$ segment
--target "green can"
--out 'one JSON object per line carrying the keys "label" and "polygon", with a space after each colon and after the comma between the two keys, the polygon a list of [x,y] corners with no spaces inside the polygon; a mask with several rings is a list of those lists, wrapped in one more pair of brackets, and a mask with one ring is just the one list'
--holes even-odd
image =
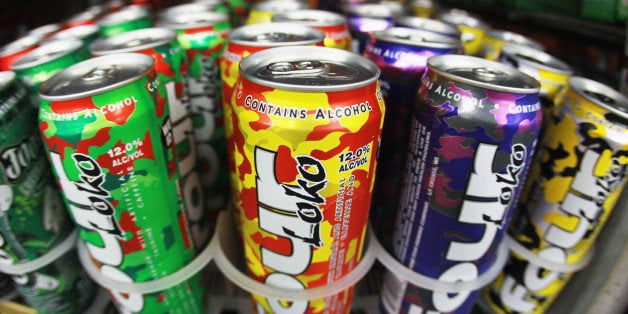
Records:
{"label": "green can", "polygon": [[226,45],[226,38],[231,29],[227,15],[219,13],[202,12],[197,14],[169,15],[167,20],[160,21],[159,26],[176,30],[179,43],[187,53],[190,66],[186,83],[186,90],[189,97],[191,114],[193,119],[198,158],[201,165],[200,172],[203,181],[205,202],[211,212],[214,222],[220,210],[226,209],[229,192],[229,173],[227,163],[227,153],[221,96],[222,87],[218,60]]}
{"label": "green can", "polygon": [[[155,61],[151,56],[135,53],[119,53],[93,58],[76,64],[58,73],[42,85],[40,92],[39,128],[67,208],[78,228],[80,237],[90,256],[103,276],[123,282],[145,282],[164,277],[177,271],[190,262],[194,255],[194,249],[187,223],[187,215],[174,155],[174,143],[165,87],[155,72]],[[118,308],[123,312],[140,313],[188,313],[203,312],[201,286],[184,283],[156,293],[140,295],[109,290]]]}
{"label": "green can", "polygon": [[37,128],[36,110],[29,102],[26,89],[17,81],[15,73],[8,71],[0,72],[0,241],[0,264],[9,265],[36,259],[49,251],[66,238],[72,229],[73,225],[62,204],[59,192],[55,184],[49,164],[46,160]]}
{"label": "green can", "polygon": [[130,5],[125,7],[118,11],[110,13],[101,18],[97,23],[101,35],[106,38],[114,36],[128,31],[152,27],[153,25],[153,19],[150,12],[144,7]]}
{"label": "green can", "polygon": [[91,56],[85,48],[80,40],[74,39],[66,39],[52,41],[42,45],[27,54],[11,65],[11,70],[15,72],[17,76],[26,87],[34,105],[38,108],[39,102],[39,89],[42,83],[58,72],[74,64],[87,59]]}
{"label": "green can", "polygon": [[186,102],[184,75],[187,71],[188,66],[187,55],[177,42],[177,34],[174,30],[163,28],[149,28],[127,32],[110,38],[97,40],[91,47],[91,53],[97,56],[117,53],[134,52],[150,55],[155,59],[157,74],[166,87],[174,137],[177,164],[180,173],[183,192],[188,214],[188,220],[196,248],[200,250],[206,246],[211,234],[209,212],[205,208],[204,199],[198,196],[203,194],[202,183],[198,169],[196,147],[192,119]]}

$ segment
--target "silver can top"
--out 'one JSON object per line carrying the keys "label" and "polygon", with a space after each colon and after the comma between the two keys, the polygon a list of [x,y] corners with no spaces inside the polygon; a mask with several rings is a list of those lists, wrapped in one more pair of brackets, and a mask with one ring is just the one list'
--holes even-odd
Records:
{"label": "silver can top", "polygon": [[363,18],[386,19],[392,19],[395,15],[392,9],[388,6],[384,4],[378,3],[380,4],[349,4],[345,5],[344,10],[348,15],[358,16]]}
{"label": "silver can top", "polygon": [[176,40],[177,34],[174,30],[163,28],[147,28],[126,32],[119,35],[108,38],[97,40],[90,45],[90,50],[93,55],[102,55],[116,53],[130,52],[157,47],[170,43]]}
{"label": "silver can top", "polygon": [[570,75],[573,73],[573,69],[568,64],[549,54],[541,50],[526,46],[507,44],[502,47],[499,59],[503,62],[509,63],[517,69],[521,65],[527,65],[536,69],[541,69],[555,73]]}
{"label": "silver can top", "polygon": [[545,50],[544,45],[532,39],[520,34],[508,31],[502,30],[491,30],[487,32],[487,36],[494,39],[507,43],[516,44],[535,48],[539,50]]}
{"label": "silver can top", "polygon": [[174,14],[167,15],[157,22],[155,26],[177,30],[182,29],[189,29],[201,27],[213,26],[220,23],[229,22],[229,17],[225,13],[215,12],[194,12],[196,13]]}
{"label": "silver can top", "polygon": [[231,31],[227,38],[228,42],[249,46],[263,46],[261,47],[272,46],[299,45],[310,45],[323,42],[325,34],[321,31],[311,27],[294,23],[281,23],[267,23],[247,25],[239,27]]}
{"label": "silver can top", "polygon": [[526,94],[539,93],[540,89],[540,83],[534,78],[505,64],[477,57],[461,55],[442,55],[428,59],[428,68],[439,75],[447,78],[452,81],[459,82],[486,89],[519,94]]}
{"label": "silver can top", "polygon": [[4,90],[14,82],[16,75],[14,72],[10,71],[0,71],[0,92]]}
{"label": "silver can top", "polygon": [[309,3],[303,1],[297,0],[264,0],[254,4],[251,10],[262,12],[268,12],[275,13],[292,11],[296,10],[307,9],[311,8]]}
{"label": "silver can top", "polygon": [[623,119],[623,124],[628,126],[628,99],[625,95],[606,85],[590,79],[582,77],[573,76],[568,79],[568,86],[574,91],[586,99],[614,113]]}
{"label": "silver can top", "polygon": [[139,6],[135,6],[131,5],[123,8],[119,11],[113,12],[106,15],[99,19],[97,22],[98,25],[103,26],[113,25],[126,22],[138,20],[143,18],[150,17],[150,12],[144,8]]}
{"label": "silver can top", "polygon": [[168,15],[172,15],[187,14],[199,12],[213,12],[217,6],[221,4],[218,0],[213,2],[198,2],[181,4],[169,7],[164,8],[158,15],[162,18],[167,18]]}
{"label": "silver can top", "polygon": [[57,40],[48,42],[34,49],[19,59],[10,66],[11,70],[18,71],[35,67],[44,64],[53,60],[56,60],[77,51],[83,47],[82,41],[75,39],[66,39],[62,40]]}
{"label": "silver can top", "polygon": [[455,25],[464,25],[470,27],[483,29],[487,30],[491,28],[484,22],[477,17],[463,10],[453,9],[449,11],[441,14],[437,17],[444,22],[449,23]]}
{"label": "silver can top", "polygon": [[61,30],[56,33],[52,35],[51,40],[74,38],[82,39],[93,35],[97,35],[99,31],[98,26],[92,24],[83,25],[77,26],[70,28]]}
{"label": "silver can top", "polygon": [[73,65],[59,72],[43,83],[40,89],[40,98],[51,101],[59,101],[70,100],[88,97],[106,92],[131,83],[143,77],[153,69],[155,62],[153,58],[147,55],[136,53],[120,53],[92,58]]}
{"label": "silver can top", "polygon": [[448,49],[458,48],[462,46],[461,40],[447,36],[430,31],[404,27],[394,27],[385,30],[373,32],[373,37],[377,40],[401,44],[408,46],[421,47]]}
{"label": "silver can top", "polygon": [[42,41],[42,36],[28,35],[17,39],[5,45],[0,48],[0,56],[7,56],[38,45]]}
{"label": "silver can top", "polygon": [[283,90],[310,92],[326,92],[350,90],[362,87],[374,82],[379,78],[380,70],[375,63],[362,56],[346,51],[333,48],[313,46],[287,46],[267,49],[248,56],[241,61],[239,68],[242,77],[257,84]]}
{"label": "silver can top", "polygon": [[58,23],[53,23],[49,24],[46,24],[35,28],[28,31],[28,34],[41,37],[45,37],[49,36],[58,31],[61,29],[61,25]]}
{"label": "silver can top", "polygon": [[330,26],[334,26],[341,25],[346,23],[346,18],[342,15],[337,13],[321,10],[297,10],[279,13],[272,17],[272,22],[291,22],[313,27]]}
{"label": "silver can top", "polygon": [[396,24],[400,26],[431,31],[451,37],[460,38],[461,32],[454,26],[450,24],[440,21],[432,19],[415,16],[404,16],[397,19]]}

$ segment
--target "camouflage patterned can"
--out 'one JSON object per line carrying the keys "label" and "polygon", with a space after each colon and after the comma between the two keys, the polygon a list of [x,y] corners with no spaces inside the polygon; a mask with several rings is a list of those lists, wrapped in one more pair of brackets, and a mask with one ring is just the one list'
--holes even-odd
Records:
{"label": "camouflage patterned can", "polygon": [[530,262],[525,258],[513,254],[510,265],[483,294],[493,310],[500,313],[523,312],[542,313],[547,310],[568,281],[572,273],[553,269],[543,264],[577,264],[589,257],[593,245],[612,212],[626,184],[628,171],[628,98],[606,85],[581,77],[570,77],[566,86],[556,97],[556,103],[545,126],[545,136],[538,159],[534,163],[527,181],[518,212],[509,231],[519,245],[546,263]]}
{"label": "camouflage patterned can", "polygon": [[188,214],[188,222],[190,226],[196,248],[200,250],[204,248],[208,241],[211,233],[209,211],[205,210],[204,198],[198,196],[203,195],[202,183],[197,167],[196,145],[191,115],[185,99],[185,83],[184,76],[188,69],[187,55],[179,45],[177,39],[177,33],[173,30],[162,28],[148,28],[128,32],[106,39],[97,40],[91,47],[91,52],[97,56],[127,52],[134,52],[146,54],[152,56],[156,63],[155,68],[160,79],[166,87],[174,137],[177,164],[180,172],[184,197]]}
{"label": "camouflage patterned can", "polygon": [[[244,58],[240,64],[241,75],[233,100],[234,150],[230,152],[237,161],[232,176],[237,183],[233,194],[238,226],[244,241],[246,259],[250,276],[258,281],[288,289],[306,289],[335,282],[353,269],[361,259],[367,224],[379,139],[383,122],[384,105],[377,81],[380,69],[367,59],[347,51],[325,47],[293,46],[267,49]],[[348,313],[351,306],[353,287],[322,299],[288,302],[254,295],[258,312],[323,313]]]}
{"label": "camouflage patterned can", "polygon": [[[42,85],[40,92],[39,128],[47,149],[49,159],[63,194],[66,206],[79,230],[79,234],[90,256],[102,275],[119,281],[142,282],[164,277],[180,269],[193,258],[194,252],[174,154],[175,149],[165,87],[154,71],[155,59],[146,55],[134,53],[120,53],[90,59],[74,65],[58,73]],[[191,286],[194,282],[177,285],[159,293],[140,295],[109,290],[120,311],[143,313],[165,312],[188,313],[202,312],[202,286]]]}
{"label": "camouflage patterned can", "polygon": [[187,54],[190,65],[186,79],[186,92],[189,99],[189,108],[193,121],[200,175],[203,182],[204,192],[201,196],[205,198],[204,202],[210,213],[213,223],[217,218],[218,213],[226,208],[229,191],[229,181],[223,112],[221,105],[221,85],[218,59],[225,47],[227,35],[231,30],[227,15],[221,13],[203,12],[193,14],[169,15],[158,23],[158,26],[175,30],[179,44]]}
{"label": "camouflage patterned can", "polygon": [[82,42],[76,39],[63,40],[53,41],[43,44],[19,59],[10,66],[11,70],[15,72],[22,83],[26,86],[34,106],[39,107],[39,89],[42,83],[58,72],[74,64],[87,59],[91,56],[84,46]]}
{"label": "camouflage patterned can", "polygon": [[351,35],[349,31],[348,25],[344,16],[337,13],[319,10],[296,10],[292,11],[279,13],[272,17],[272,22],[280,22],[295,23],[315,28],[321,31],[325,34],[324,45],[327,47],[336,48],[351,51]]}
{"label": "camouflage patterned can", "polygon": [[96,24],[98,25],[101,35],[106,38],[114,36],[126,32],[139,29],[148,28],[153,26],[153,17],[151,16],[151,12],[144,8],[134,5],[129,5],[118,11],[107,14],[98,20]]}
{"label": "camouflage patterned can", "polygon": [[42,37],[33,35],[22,37],[2,46],[0,49],[0,71],[10,71],[10,66],[16,61],[31,51],[38,47],[42,40]]}

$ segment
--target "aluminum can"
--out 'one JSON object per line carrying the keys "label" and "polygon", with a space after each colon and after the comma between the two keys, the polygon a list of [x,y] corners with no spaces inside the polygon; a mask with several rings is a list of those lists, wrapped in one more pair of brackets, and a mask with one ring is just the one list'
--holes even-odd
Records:
{"label": "aluminum can", "polygon": [[16,61],[31,51],[38,47],[43,37],[37,36],[30,35],[32,36],[25,36],[15,40],[5,45],[0,48],[0,71],[10,71],[10,66]]}
{"label": "aluminum can", "polygon": [[97,23],[101,35],[106,38],[114,36],[126,32],[139,29],[148,28],[153,26],[153,18],[150,11],[138,6],[131,5],[125,7],[118,11],[107,14],[98,20]]}
{"label": "aluminum can", "polygon": [[347,4],[344,8],[344,12],[347,17],[347,21],[351,33],[352,41],[351,51],[359,54],[363,53],[370,39],[370,34],[375,31],[379,31],[387,29],[393,26],[395,17],[389,7],[383,4]]}
{"label": "aluminum can", "polygon": [[417,29],[431,31],[443,35],[461,40],[461,33],[459,29],[455,26],[438,20],[427,18],[415,16],[402,16],[395,21],[395,25],[399,27],[405,27]]}
{"label": "aluminum can", "polygon": [[34,260],[48,252],[69,235],[73,227],[72,223],[64,208],[49,165],[45,158],[37,128],[36,108],[31,105],[26,89],[17,79],[15,73],[3,70],[0,74],[0,207],[0,261],[4,266]]}
{"label": "aluminum can", "polygon": [[96,25],[96,20],[102,15],[102,11],[86,10],[73,15],[67,19],[62,22],[62,29],[68,29],[73,28],[78,26],[89,25]]}
{"label": "aluminum can", "polygon": [[202,183],[197,166],[196,146],[192,118],[186,101],[184,76],[188,67],[187,55],[177,42],[177,33],[173,30],[162,28],[148,28],[128,32],[106,39],[96,41],[91,47],[91,52],[97,56],[128,52],[135,52],[149,55],[155,59],[155,68],[160,79],[166,87],[174,138],[177,164],[180,173],[182,187],[188,215],[188,221],[193,237],[195,247],[200,250],[206,246],[211,233],[209,212],[205,208],[204,199],[197,196],[203,195]]}
{"label": "aluminum can", "polygon": [[461,38],[467,55],[480,56],[483,51],[483,44],[486,33],[490,30],[490,26],[477,17],[463,10],[453,9],[438,16],[438,19],[442,21],[456,26],[461,32]]}
{"label": "aluminum can", "polygon": [[49,23],[51,24],[46,24],[35,28],[30,30],[27,32],[27,36],[33,36],[42,38],[46,39],[48,38],[61,29],[61,24],[57,23]]}
{"label": "aluminum can", "polygon": [[226,208],[229,192],[229,173],[227,163],[227,152],[225,140],[225,131],[221,101],[221,84],[218,60],[226,46],[227,36],[231,30],[227,15],[220,13],[203,12],[195,14],[170,15],[168,19],[160,21],[159,26],[175,30],[179,44],[186,52],[190,65],[186,78],[186,92],[188,96],[188,105],[193,121],[197,155],[200,166],[200,173],[204,188],[205,207],[209,209],[213,224],[216,220],[220,211]]}
{"label": "aluminum can", "polygon": [[337,48],[350,51],[351,47],[351,36],[346,19],[343,15],[337,13],[320,10],[296,10],[276,14],[272,18],[272,22],[281,22],[296,23],[315,28],[321,31],[325,34],[324,45],[331,48]]}
{"label": "aluminum can", "polygon": [[246,25],[255,24],[268,23],[272,22],[272,18],[275,14],[299,10],[310,9],[310,5],[306,2],[301,0],[263,0],[256,3],[250,8],[248,17],[245,23]]}
{"label": "aluminum can", "polygon": [[57,40],[71,39],[75,38],[82,41],[85,48],[89,51],[89,45],[94,41],[101,37],[100,35],[98,26],[91,24],[93,25],[82,25],[60,30],[50,37],[50,41]]}
{"label": "aluminum can", "polygon": [[58,72],[74,64],[87,59],[91,56],[84,46],[82,42],[76,39],[63,40],[53,41],[43,44],[22,57],[13,63],[10,67],[17,75],[18,79],[26,86],[32,102],[33,106],[39,108],[39,88],[43,82],[51,77]]}
{"label": "aluminum can", "polygon": [[371,221],[378,235],[383,242],[389,243],[393,229],[402,183],[409,141],[409,133],[418,89],[420,85],[422,75],[425,71],[428,58],[439,55],[460,53],[462,46],[460,40],[429,31],[402,27],[393,27],[385,30],[373,32],[371,41],[364,52],[364,56],[373,61],[381,68],[381,74],[379,80],[387,108],[387,113],[384,124],[380,153],[371,212]]}
{"label": "aluminum can", "polygon": [[[475,280],[482,275],[494,264],[514,207],[517,203],[536,143],[542,120],[538,81],[507,65],[471,56],[445,55],[430,58],[419,90],[410,130],[410,142],[402,193],[392,246],[395,257],[404,265],[422,275],[442,281],[450,282]],[[410,285],[396,285],[390,282],[385,284],[382,299],[385,307],[395,312],[412,310],[454,313],[467,313],[480,291],[468,291],[450,294]]]}
{"label": "aluminum can", "polygon": [[215,12],[227,14],[229,15],[231,13],[228,7],[224,1],[218,0],[206,0],[202,2],[196,2],[180,4],[168,7],[163,9],[159,14],[161,19],[167,19],[167,15],[177,15],[194,13],[203,12]]}
{"label": "aluminum can", "polygon": [[[592,253],[591,249],[613,210],[626,184],[628,171],[628,162],[625,157],[628,150],[628,98],[606,85],[581,77],[570,77],[566,86],[555,98],[556,105],[545,128],[545,136],[538,159],[533,164],[518,211],[509,232],[519,244],[543,260],[561,264],[568,264],[580,262]],[[542,313],[546,311],[566,284],[571,274],[543,268],[544,265],[536,265],[513,255],[512,267],[506,269],[485,293],[493,309],[498,312],[523,312]],[[488,297],[496,292],[499,298]]]}
{"label": "aluminum can", "polygon": [[[376,165],[376,157],[383,121],[384,105],[377,81],[379,70],[376,65],[367,59],[347,51],[326,47],[294,46],[267,49],[244,58],[240,64],[241,74],[233,100],[234,152],[238,162],[232,174],[233,180],[238,182],[233,195],[238,226],[243,238],[249,275],[256,280],[288,289],[304,289],[328,284],[337,280],[354,268],[361,259]],[[294,301],[287,304],[257,294],[254,298],[258,312],[274,312],[288,310],[292,313],[349,313],[353,287],[326,298],[308,301]]]}
{"label": "aluminum can", "polygon": [[[135,53],[121,53],[89,59],[74,65],[58,73],[44,83],[40,90],[39,128],[66,205],[79,231],[79,235],[91,258],[102,275],[119,281],[142,282],[164,277],[180,269],[193,258],[194,250],[174,156],[174,143],[165,87],[154,70],[155,61],[151,56]],[[183,283],[158,293],[141,295],[109,290],[118,308],[125,312],[149,313],[170,311],[180,313],[202,312],[201,289]]]}
{"label": "aluminum can", "polygon": [[538,50],[545,50],[545,47],[537,41],[520,34],[503,30],[490,30],[485,34],[483,41],[483,57],[490,60],[496,60],[499,58],[502,47],[507,44],[516,45],[534,48]]}
{"label": "aluminum can", "polygon": [[432,17],[436,9],[436,7],[433,0],[410,0],[405,2],[412,12],[414,16],[422,18],[428,18]]}

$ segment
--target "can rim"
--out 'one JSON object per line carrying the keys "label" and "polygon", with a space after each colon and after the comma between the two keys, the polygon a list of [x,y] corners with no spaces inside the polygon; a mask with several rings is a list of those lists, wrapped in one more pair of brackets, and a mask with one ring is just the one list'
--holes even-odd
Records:
{"label": "can rim", "polygon": [[468,27],[482,29],[486,31],[490,30],[491,28],[488,24],[484,22],[477,17],[468,13],[469,12],[458,10],[453,10],[439,15],[439,19],[447,23],[453,24],[458,26],[462,25]]}
{"label": "can rim", "polygon": [[[173,29],[154,27],[156,28],[150,28],[140,29],[122,33],[112,37],[99,39],[90,44],[89,49],[93,55],[100,55],[116,53],[133,52],[140,50],[162,46],[175,41],[177,37],[177,33]],[[134,46],[128,44],[140,39],[148,39],[151,41],[144,42]]]}
{"label": "can rim", "polygon": [[[402,18],[397,19],[396,24],[406,27],[420,29],[424,29],[432,31],[437,33],[444,34],[449,36],[460,37],[461,33],[459,29],[453,25],[449,23],[437,20],[415,16],[406,16],[408,15],[400,17]],[[415,24],[422,21],[421,25]]]}
{"label": "can rim", "polygon": [[[530,94],[539,93],[540,89],[540,83],[534,78],[512,67],[502,63],[485,59],[479,57],[463,55],[442,55],[427,59],[428,69],[442,76],[451,80],[486,89],[516,94]],[[448,71],[453,70],[455,66],[462,66],[470,70],[486,68],[498,70],[504,73],[510,77],[519,77],[519,80],[523,86],[507,86],[475,80],[470,78],[448,72]]]}
{"label": "can rim", "polygon": [[[587,78],[577,76],[573,76],[568,79],[568,86],[582,97],[610,111],[619,115],[624,119],[628,119],[628,98],[618,91],[604,84]],[[617,104],[615,106],[605,103],[597,99],[586,93],[586,91],[590,91],[598,93],[610,98]]]}
{"label": "can rim", "polygon": [[[244,46],[261,47],[269,47],[293,45],[310,45],[324,42],[325,34],[321,31],[312,27],[293,23],[273,22],[271,23],[265,23],[245,25],[232,30],[227,36],[228,43],[232,43]],[[285,42],[262,42],[243,39],[242,37],[246,35],[263,34],[272,32],[283,33],[289,32],[293,35],[311,35],[312,38],[295,41]]]}
{"label": "can rim", "polygon": [[[310,9],[302,9],[298,10],[283,12],[276,14],[271,18],[272,22],[290,22],[313,27],[335,26],[344,25],[346,22],[346,18],[342,15],[330,11]],[[306,20],[302,18],[310,18]]]}
{"label": "can rim", "polygon": [[[39,95],[41,99],[51,101],[64,101],[84,98],[104,93],[129,84],[140,79],[154,69],[154,59],[150,56],[138,53],[119,53],[91,58],[73,65],[57,73],[43,83],[39,90]],[[99,86],[79,92],[59,95],[49,94],[53,89],[61,89],[69,85],[68,77],[73,78],[77,78],[89,73],[87,70],[91,70],[100,65],[106,64],[112,66],[121,63],[136,66],[137,70],[134,75],[105,86]]]}
{"label": "can rim", "polygon": [[17,39],[1,47],[0,48],[0,57],[7,56],[21,51],[30,48],[35,47],[38,45],[42,38],[41,36],[33,35],[27,35]]}
{"label": "can rim", "polygon": [[12,71],[0,71],[0,91],[4,91],[6,89],[12,84],[15,79],[16,75],[16,73]]}
{"label": "can rim", "polygon": [[[387,42],[402,44],[410,46],[437,48],[460,48],[462,45],[461,41],[451,37],[431,31],[406,27],[392,27],[387,29],[373,32],[372,34],[375,39]],[[421,39],[396,37],[399,35],[411,36],[415,35]]]}
{"label": "can rim", "polygon": [[219,12],[193,12],[195,13],[177,14],[175,13],[164,16],[161,20],[156,23],[157,27],[173,29],[177,30],[182,29],[186,29],[209,26],[213,26],[222,23],[228,23],[229,17],[225,13]]}
{"label": "can rim", "polygon": [[[344,91],[361,88],[377,81],[381,70],[374,62],[362,56],[342,49],[317,46],[285,46],[281,47],[269,48],[243,58],[239,65],[239,74],[245,79],[259,85],[288,91],[309,92],[331,92]],[[368,79],[337,85],[313,85],[293,84],[268,80],[249,72],[250,69],[257,69],[261,66],[267,65],[271,63],[282,62],[312,61],[313,59],[320,61],[324,61],[336,63],[351,62],[356,68],[360,68],[368,74]]]}
{"label": "can rim", "polygon": [[10,70],[18,71],[32,68],[63,57],[75,52],[79,50],[84,45],[79,39],[64,39],[62,40],[56,40],[45,43],[31,51],[19,59],[10,66]]}
{"label": "can rim", "polygon": [[104,16],[97,21],[96,24],[102,27],[104,27],[118,24],[119,23],[124,23],[133,21],[148,17],[150,17],[149,12],[137,6],[129,6],[119,11],[110,13]]}
{"label": "can rim", "polygon": [[492,29],[487,32],[486,36],[496,40],[505,42],[506,43],[510,43],[533,47],[539,50],[545,50],[545,47],[541,43],[526,36],[521,34],[505,30]]}
{"label": "can rim", "polygon": [[388,6],[384,4],[380,3],[367,3],[365,4],[361,4],[353,5],[347,4],[345,7],[345,12],[349,15],[351,15],[362,18],[393,18],[394,14],[393,10]]}
{"label": "can rim", "polygon": [[[569,75],[573,74],[573,70],[571,66],[565,62],[551,55],[544,51],[534,48],[516,44],[507,44],[502,47],[501,53],[515,59],[519,62],[538,68],[560,74]],[[526,55],[524,57],[520,56],[522,54]]]}

